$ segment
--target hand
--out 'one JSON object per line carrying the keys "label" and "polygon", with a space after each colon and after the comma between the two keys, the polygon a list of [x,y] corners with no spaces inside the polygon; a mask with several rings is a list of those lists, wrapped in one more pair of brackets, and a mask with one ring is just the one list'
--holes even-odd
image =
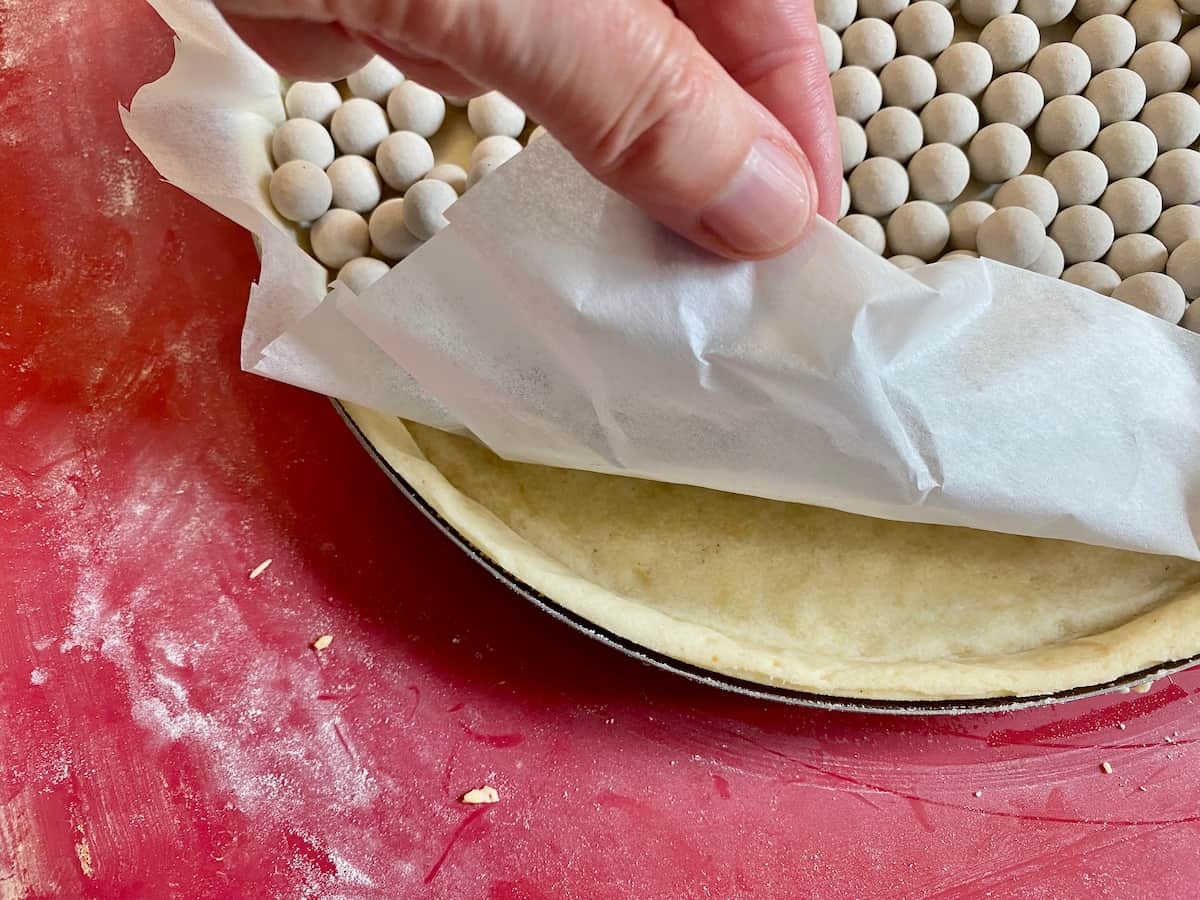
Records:
{"label": "hand", "polygon": [[593,0],[215,0],[242,37],[287,76],[332,81],[362,66],[378,51],[416,80],[449,95],[469,96],[494,88],[511,97],[547,128],[593,174],[675,231],[726,257],[750,259],[773,256],[796,244],[809,230],[816,213],[835,219],[840,201],[841,171],[834,109],[811,0]]}

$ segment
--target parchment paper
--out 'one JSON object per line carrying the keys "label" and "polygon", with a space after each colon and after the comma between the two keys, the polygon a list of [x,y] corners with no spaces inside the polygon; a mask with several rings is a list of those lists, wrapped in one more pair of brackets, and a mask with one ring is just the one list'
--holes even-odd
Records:
{"label": "parchment paper", "polygon": [[237,40],[203,1],[152,0],[180,37],[174,69],[141,90],[124,118],[127,130],[165,178],[259,235],[264,270],[251,295],[243,343],[243,366],[251,371],[439,427],[468,432],[507,458],[697,485],[895,519],[960,525],[1200,559],[1200,336],[1078,287],[989,261],[959,259],[903,273],[824,222],[799,249],[768,263],[720,262],[667,232],[586,174],[553,140],[544,139],[494,173],[451,209],[452,225],[360,297],[341,285],[326,298],[325,273],[269,208],[269,134],[284,117],[278,77]]}

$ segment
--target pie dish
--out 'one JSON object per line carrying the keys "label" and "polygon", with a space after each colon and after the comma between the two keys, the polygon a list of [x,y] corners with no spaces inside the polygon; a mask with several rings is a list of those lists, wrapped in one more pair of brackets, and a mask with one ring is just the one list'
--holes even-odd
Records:
{"label": "pie dish", "polygon": [[1123,688],[1185,666],[1200,650],[1200,562],[952,527],[902,523],[678,485],[504,461],[473,441],[345,403],[345,414],[364,441],[420,505],[491,571],[562,618],[653,663],[745,692],[778,699],[890,711],[957,711],[1004,708]]}

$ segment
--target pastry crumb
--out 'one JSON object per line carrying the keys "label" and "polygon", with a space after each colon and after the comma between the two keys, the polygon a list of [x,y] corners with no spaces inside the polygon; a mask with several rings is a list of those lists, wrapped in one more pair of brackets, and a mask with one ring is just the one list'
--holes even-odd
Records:
{"label": "pastry crumb", "polygon": [[1110,762],[1105,761],[1100,764],[1101,771],[1105,774],[1112,774],[1113,768]]}
{"label": "pastry crumb", "polygon": [[1154,683],[1153,681],[1148,681],[1131,687],[1134,693],[1142,694],[1147,693],[1152,687]]}
{"label": "pastry crumb", "polygon": [[1126,724],[1124,723],[1118,723],[1117,726],[1120,730],[1126,730]]}
{"label": "pastry crumb", "polygon": [[81,840],[75,844],[76,854],[80,864],[80,868],[85,877],[89,878],[93,877],[94,871],[93,857],[89,843],[86,837],[81,834]]}
{"label": "pastry crumb", "polygon": [[1146,786],[1142,785],[1138,787],[1138,791],[1141,792],[1146,792],[1147,790]]}
{"label": "pastry crumb", "polygon": [[499,802],[499,795],[495,788],[486,785],[482,787],[470,790],[459,798],[461,803],[470,805],[493,804]]}
{"label": "pastry crumb", "polygon": [[257,565],[254,569],[249,572],[249,579],[252,580],[256,579],[264,573],[268,567],[272,564],[273,560],[269,558]]}
{"label": "pastry crumb", "polygon": [[982,790],[975,790],[973,796],[976,798],[981,798],[983,793]]}
{"label": "pastry crumb", "polygon": [[333,636],[330,634],[323,634],[311,642],[311,648],[317,651],[322,651],[329,647],[333,640]]}

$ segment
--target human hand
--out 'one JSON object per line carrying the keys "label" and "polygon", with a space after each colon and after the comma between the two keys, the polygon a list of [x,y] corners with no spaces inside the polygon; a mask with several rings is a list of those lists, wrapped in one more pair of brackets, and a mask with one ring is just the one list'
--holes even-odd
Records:
{"label": "human hand", "polygon": [[519,103],[597,177],[676,232],[723,256],[747,259],[770,257],[792,247],[809,231],[815,214],[836,218],[842,178],[834,108],[811,0],[592,0],[214,0],[240,35],[287,77],[332,81],[354,71],[379,52],[416,80],[447,95],[471,96],[495,88]]}

